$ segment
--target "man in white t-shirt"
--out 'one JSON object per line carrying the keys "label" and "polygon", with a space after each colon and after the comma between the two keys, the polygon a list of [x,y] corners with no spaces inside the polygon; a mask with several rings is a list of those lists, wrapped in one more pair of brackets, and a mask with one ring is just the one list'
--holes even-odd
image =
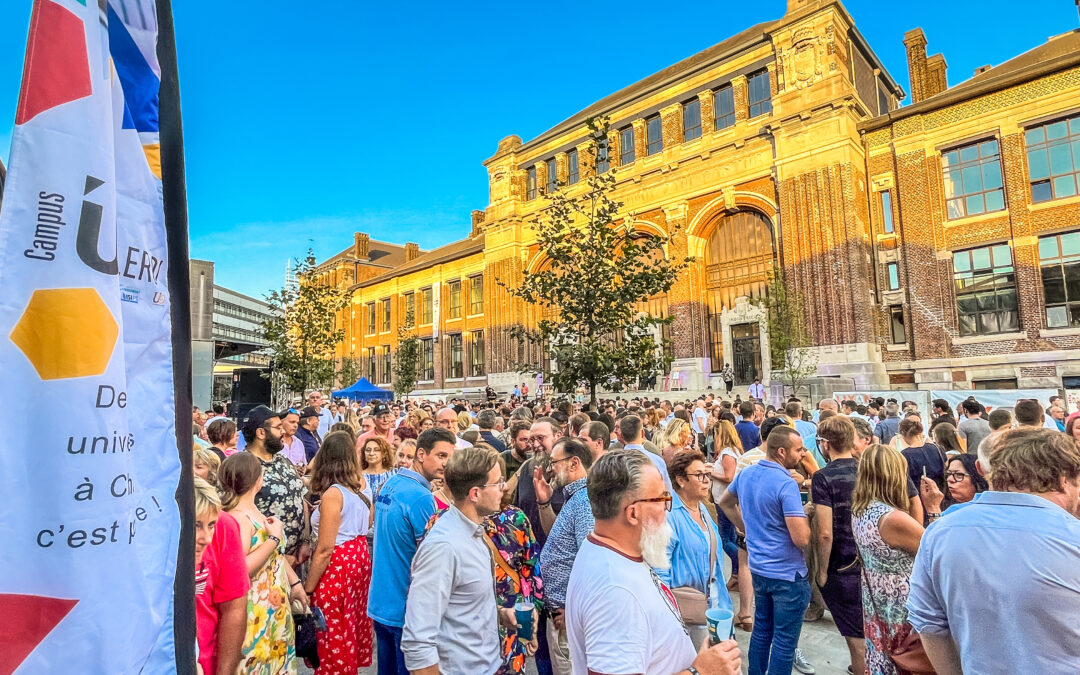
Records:
{"label": "man in white t-shirt", "polygon": [[631,449],[606,452],[591,468],[587,488],[596,526],[579,548],[567,589],[566,625],[574,675],[629,673],[645,675],[739,675],[742,666],[739,650],[733,639],[710,647],[708,640],[697,651],[684,628],[674,596],[651,569],[670,566],[666,550],[672,534],[665,515],[672,501],[658,470],[645,454]]}

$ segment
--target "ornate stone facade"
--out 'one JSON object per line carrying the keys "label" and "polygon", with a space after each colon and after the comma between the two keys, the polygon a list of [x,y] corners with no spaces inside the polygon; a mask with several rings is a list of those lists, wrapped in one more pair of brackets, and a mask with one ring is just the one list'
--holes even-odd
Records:
{"label": "ornate stone facade", "polygon": [[[571,154],[577,152],[579,179],[589,176],[585,119],[602,114],[611,117],[610,158],[617,179],[616,195],[639,231],[674,236],[667,255],[696,259],[666,295],[650,300],[646,311],[674,318],[668,330],[683,387],[720,386],[716,374],[733,358],[740,380],[769,379],[767,337],[750,301],[764,293],[769,273],[780,272],[805,300],[806,317],[819,350],[822,376],[836,387],[969,386],[980,379],[979,363],[993,363],[999,376],[1006,353],[1018,385],[1045,385],[1071,373],[1080,329],[1047,330],[1037,266],[1039,233],[1080,227],[1080,196],[1032,206],[1028,188],[1024,131],[1031,121],[1070,113],[1080,88],[1080,50],[1075,37],[1061,37],[1046,59],[1020,57],[955,88],[946,89],[943,57],[926,57],[923,32],[911,31],[893,47],[907,50],[917,103],[898,109],[903,93],[868,46],[840,2],[790,0],[785,17],[753,27],[602,100],[530,141],[507,136],[488,160],[489,205],[473,213],[470,237],[428,252],[405,248],[407,258],[386,271],[353,266],[351,279],[342,268],[362,257],[362,239],[324,266],[353,291],[353,307],[342,317],[349,332],[337,355],[359,357],[365,367],[374,348],[376,367],[368,379],[387,384],[383,353],[396,347],[397,326],[408,303],[415,302],[419,334],[432,355],[421,390],[474,390],[489,383],[504,390],[525,378],[510,369],[514,361],[541,359],[510,338],[511,327],[537,321],[535,313],[503,290],[542,265],[529,224],[542,215],[549,164],[563,183],[570,180]],[[954,251],[1006,241],[1015,253],[1020,329],[1016,335],[960,337],[952,268]],[[1007,209],[954,222],[947,218],[941,165],[943,147],[972,136],[1000,138]],[[688,133],[684,109],[700,110],[700,134]],[[881,193],[890,192],[890,231],[886,233]],[[660,145],[649,143],[649,120],[658,117]],[[434,290],[430,308],[422,309],[421,298]],[[746,360],[752,345],[764,358]],[[376,330],[368,330],[374,305]]]}

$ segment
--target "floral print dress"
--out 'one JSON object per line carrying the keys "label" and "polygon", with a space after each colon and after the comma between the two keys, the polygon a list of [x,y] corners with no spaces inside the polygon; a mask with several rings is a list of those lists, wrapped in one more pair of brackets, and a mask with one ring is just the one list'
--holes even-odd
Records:
{"label": "floral print dress", "polygon": [[[283,541],[272,552],[260,571],[252,581],[248,596],[247,617],[247,629],[243,645],[241,668],[242,672],[255,675],[291,675],[296,673],[294,625],[289,600],[290,590],[285,565],[285,547]],[[255,529],[251,539],[249,550],[260,545],[267,540],[269,532],[263,524],[248,516]]]}
{"label": "floral print dress", "polygon": [[852,517],[853,533],[863,564],[865,573],[862,589],[863,618],[866,643],[866,674],[871,675],[902,675],[906,672],[899,668],[887,654],[901,644],[911,632],[906,605],[909,593],[914,557],[902,550],[891,547],[881,539],[879,525],[882,519],[896,509],[879,501],[873,501],[863,513]]}

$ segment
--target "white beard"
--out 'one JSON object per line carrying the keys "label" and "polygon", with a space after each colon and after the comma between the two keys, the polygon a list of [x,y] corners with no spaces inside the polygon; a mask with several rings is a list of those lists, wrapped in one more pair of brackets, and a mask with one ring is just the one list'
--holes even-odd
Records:
{"label": "white beard", "polygon": [[640,540],[642,555],[646,564],[655,569],[665,569],[670,567],[670,560],[667,550],[668,545],[673,535],[673,530],[665,518],[659,525],[651,527],[647,526],[643,527]]}

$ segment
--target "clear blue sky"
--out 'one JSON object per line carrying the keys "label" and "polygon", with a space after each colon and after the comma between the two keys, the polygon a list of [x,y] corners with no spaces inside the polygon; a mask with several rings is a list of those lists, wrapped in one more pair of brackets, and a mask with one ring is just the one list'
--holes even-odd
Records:
{"label": "clear blue sky", "polygon": [[[611,3],[549,2],[450,3],[325,1],[317,3],[174,0],[185,136],[192,256],[216,261],[217,283],[260,297],[282,284],[287,259],[303,254],[310,242],[321,260],[351,244],[353,231],[368,231],[376,239],[417,242],[428,249],[468,235],[470,210],[486,207],[488,183],[482,161],[493,154],[500,139],[514,133],[527,140],[597,100],[756,23],[782,16],[785,0],[692,3],[682,6],[627,0],[613,12]],[[969,78],[977,66],[999,63],[1079,24],[1074,0],[1032,0],[1020,10],[1002,0],[912,0],[888,3],[851,0],[845,3],[863,34],[896,80],[908,91],[902,33],[918,25],[926,30],[929,53],[944,52],[950,85]],[[6,0],[0,10],[0,158],[7,163],[31,0]]]}

